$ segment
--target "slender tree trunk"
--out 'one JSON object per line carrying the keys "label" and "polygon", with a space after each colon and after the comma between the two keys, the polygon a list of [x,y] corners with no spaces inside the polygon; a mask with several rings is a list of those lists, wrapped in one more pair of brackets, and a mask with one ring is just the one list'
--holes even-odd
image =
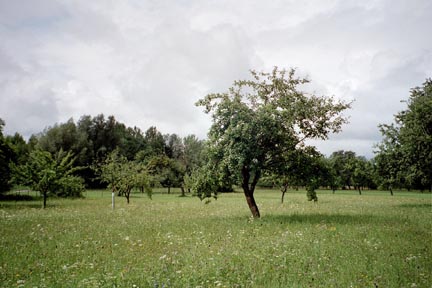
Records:
{"label": "slender tree trunk", "polygon": [[359,195],[362,195],[361,188],[359,185],[358,188]]}
{"label": "slender tree trunk", "polygon": [[242,175],[243,179],[242,186],[247,203],[252,214],[254,218],[260,218],[260,213],[258,207],[254,198],[254,190],[260,176],[260,172],[256,172],[253,180],[251,184],[249,186],[250,175],[250,171],[248,167],[247,166],[243,166],[242,171]]}
{"label": "slender tree trunk", "polygon": [[172,187],[168,186],[168,194],[170,194],[170,188]]}
{"label": "slender tree trunk", "polygon": [[389,187],[391,196],[393,196],[393,193],[392,186]]}
{"label": "slender tree trunk", "polygon": [[186,195],[185,194],[185,190],[183,186],[179,187],[181,188],[181,197],[185,197]]}
{"label": "slender tree trunk", "polygon": [[43,194],[43,209],[47,208],[46,207],[47,197],[47,191],[45,191],[41,194]]}
{"label": "slender tree trunk", "polygon": [[285,184],[281,186],[281,190],[282,194],[281,199],[281,203],[282,205],[284,201],[284,197],[288,187],[288,184],[285,183]]}
{"label": "slender tree trunk", "polygon": [[133,187],[126,187],[126,191],[125,189],[124,194],[127,200],[127,204],[131,203],[130,202],[129,197],[130,199],[130,195],[132,188]]}
{"label": "slender tree trunk", "polygon": [[247,203],[252,214],[254,218],[260,218],[260,213],[257,205],[254,198],[253,193],[246,193],[245,191],[245,195]]}

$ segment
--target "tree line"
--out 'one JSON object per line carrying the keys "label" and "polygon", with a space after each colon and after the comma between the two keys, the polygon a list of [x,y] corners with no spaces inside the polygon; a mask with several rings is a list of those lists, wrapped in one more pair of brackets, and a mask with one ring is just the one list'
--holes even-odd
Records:
{"label": "tree line", "polygon": [[270,73],[251,71],[252,80],[235,81],[233,85],[226,93],[210,94],[196,103],[212,116],[213,122],[206,140],[199,139],[194,135],[182,137],[176,134],[162,134],[155,126],[143,131],[137,127],[128,127],[111,116],[106,118],[103,114],[95,116],[84,115],[76,122],[72,119],[64,123],[55,124],[25,141],[20,134],[3,135],[4,120],[0,120],[0,192],[8,191],[15,184],[27,185],[46,196],[51,193],[60,196],[79,196],[84,188],[98,188],[109,187],[112,191],[129,199],[130,192],[135,188],[151,196],[151,189],[157,186],[166,187],[168,194],[172,187],[180,187],[183,195],[190,191],[201,198],[217,197],[217,191],[229,191],[236,185],[242,189],[253,216],[259,217],[259,211],[254,198],[255,186],[281,187],[282,200],[288,187],[306,187],[308,200],[318,200],[315,190],[321,187],[332,189],[355,189],[360,194],[363,189],[387,189],[392,193],[395,188],[430,190],[432,186],[432,85],[430,78],[421,86],[411,90],[406,109],[395,115],[395,123],[378,126],[384,138],[375,148],[375,157],[369,160],[350,151],[336,151],[327,157],[304,142],[308,139],[326,139],[330,133],[338,133],[347,120],[341,112],[350,108],[350,104],[335,100],[331,97],[313,95],[302,92],[299,88],[310,81],[296,76],[295,70],[279,70],[276,66]]}

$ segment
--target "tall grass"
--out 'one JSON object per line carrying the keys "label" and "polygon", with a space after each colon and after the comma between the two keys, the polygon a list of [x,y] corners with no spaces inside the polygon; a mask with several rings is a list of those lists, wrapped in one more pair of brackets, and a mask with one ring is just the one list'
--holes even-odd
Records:
{"label": "tall grass", "polygon": [[280,204],[280,193],[273,191],[258,191],[256,197],[262,215],[262,219],[252,219],[242,193],[223,194],[219,199],[207,205],[195,198],[156,193],[152,200],[141,194],[133,194],[129,206],[124,198],[116,198],[116,210],[111,210],[111,194],[107,191],[88,191],[86,199],[48,199],[48,209],[42,210],[40,201],[0,201],[0,286],[5,287],[431,287],[432,279],[432,201],[431,194],[409,193],[398,193],[393,197],[385,193],[371,191],[360,196],[351,191],[333,193],[320,191],[318,204],[307,202],[304,191],[287,193],[284,204]]}

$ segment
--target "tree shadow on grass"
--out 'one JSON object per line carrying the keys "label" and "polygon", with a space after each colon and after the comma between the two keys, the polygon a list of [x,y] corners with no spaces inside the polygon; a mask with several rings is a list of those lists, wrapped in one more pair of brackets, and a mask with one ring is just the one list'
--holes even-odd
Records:
{"label": "tree shadow on grass", "polygon": [[264,215],[262,219],[263,222],[283,224],[297,224],[295,223],[304,224],[302,223],[309,224],[366,224],[373,223],[392,222],[391,218],[373,215],[366,214],[362,215],[338,214],[292,214],[284,215],[278,214],[274,215]]}
{"label": "tree shadow on grass", "polygon": [[404,204],[398,205],[398,207],[403,208],[408,208],[412,209],[412,208],[429,209],[432,213],[432,203],[411,203],[409,204]]}
{"label": "tree shadow on grass", "polygon": [[0,201],[32,201],[39,200],[42,198],[39,196],[24,195],[14,194],[6,194],[4,195],[0,195]]}
{"label": "tree shadow on grass", "polygon": [[[33,209],[31,208],[41,209],[43,208],[41,202],[0,202],[0,209]],[[48,204],[47,205],[46,209],[48,209],[53,207],[56,205],[52,205]]]}
{"label": "tree shadow on grass", "polygon": [[[17,209],[38,208],[42,208],[42,202],[43,198],[40,196],[23,195],[15,194],[8,194],[4,195],[0,195],[0,208],[7,209]],[[54,207],[56,205],[49,203],[47,203],[47,207],[46,208]]]}

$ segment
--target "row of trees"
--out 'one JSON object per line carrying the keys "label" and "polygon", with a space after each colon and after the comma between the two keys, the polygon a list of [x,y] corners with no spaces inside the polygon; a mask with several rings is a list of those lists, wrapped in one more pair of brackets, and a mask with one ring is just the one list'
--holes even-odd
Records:
{"label": "row of trees", "polygon": [[[194,170],[201,166],[205,158],[204,147],[204,142],[193,135],[182,138],[175,134],[162,134],[154,127],[150,127],[145,133],[135,127],[131,128],[115,120],[113,116],[106,118],[102,114],[95,117],[84,116],[76,123],[71,119],[65,123],[57,124],[47,128],[41,133],[31,136],[27,143],[21,135],[5,136],[1,135],[1,148],[0,153],[1,169],[6,170],[2,174],[1,191],[8,191],[13,183],[25,185],[41,192],[45,196],[49,194],[55,194],[59,196],[79,196],[80,192],[71,187],[63,189],[72,192],[67,195],[55,182],[66,184],[61,173],[54,177],[45,177],[49,171],[57,172],[60,168],[60,164],[67,161],[69,169],[66,176],[73,176],[80,180],[82,187],[96,188],[109,186],[117,190],[118,194],[127,196],[128,202],[131,189],[135,187],[141,188],[158,186],[167,187],[169,194],[171,187],[181,187],[183,192],[185,188],[184,181]],[[116,173],[122,180],[115,183],[109,180],[109,173]],[[50,188],[41,189],[43,181],[50,181]],[[30,176],[30,172],[39,173],[42,177]],[[139,183],[127,187],[126,183]],[[0,128],[5,124],[2,120]]]}
{"label": "row of trees", "polygon": [[[75,123],[73,119],[46,129],[42,133],[32,136],[27,142],[18,134],[7,136],[2,135],[3,120],[0,124],[0,190],[7,191],[12,183],[26,184],[45,194],[78,195],[85,185],[91,188],[108,186],[117,194],[126,196],[128,200],[132,189],[137,187],[151,196],[151,188],[155,186],[172,187],[181,187],[182,191],[190,190],[202,199],[217,196],[217,191],[232,189],[233,184],[241,187],[253,216],[259,217],[259,211],[254,198],[254,192],[257,185],[278,185],[284,194],[289,186],[306,186],[308,200],[318,201],[315,191],[318,187],[328,187],[332,189],[357,189],[361,195],[362,188],[375,189],[378,185],[391,190],[395,187],[422,189],[431,188],[432,146],[431,136],[432,126],[431,81],[427,80],[423,86],[412,90],[407,109],[396,115],[396,124],[379,126],[384,136],[377,148],[375,159],[368,160],[350,151],[337,151],[327,158],[305,143],[307,139],[326,139],[330,133],[338,133],[347,120],[341,113],[350,107],[350,103],[340,102],[330,97],[309,95],[298,89],[309,80],[295,76],[295,70],[280,70],[276,67],[269,73],[252,71],[251,80],[238,81],[225,93],[210,94],[196,104],[212,115],[213,121],[206,142],[192,135],[182,138],[175,134],[162,134],[154,126],[143,132],[137,127],[128,127],[111,116],[105,118],[102,114],[95,117],[83,116]],[[31,169],[38,170],[38,177],[30,173]],[[52,179],[48,188],[41,184]]]}

